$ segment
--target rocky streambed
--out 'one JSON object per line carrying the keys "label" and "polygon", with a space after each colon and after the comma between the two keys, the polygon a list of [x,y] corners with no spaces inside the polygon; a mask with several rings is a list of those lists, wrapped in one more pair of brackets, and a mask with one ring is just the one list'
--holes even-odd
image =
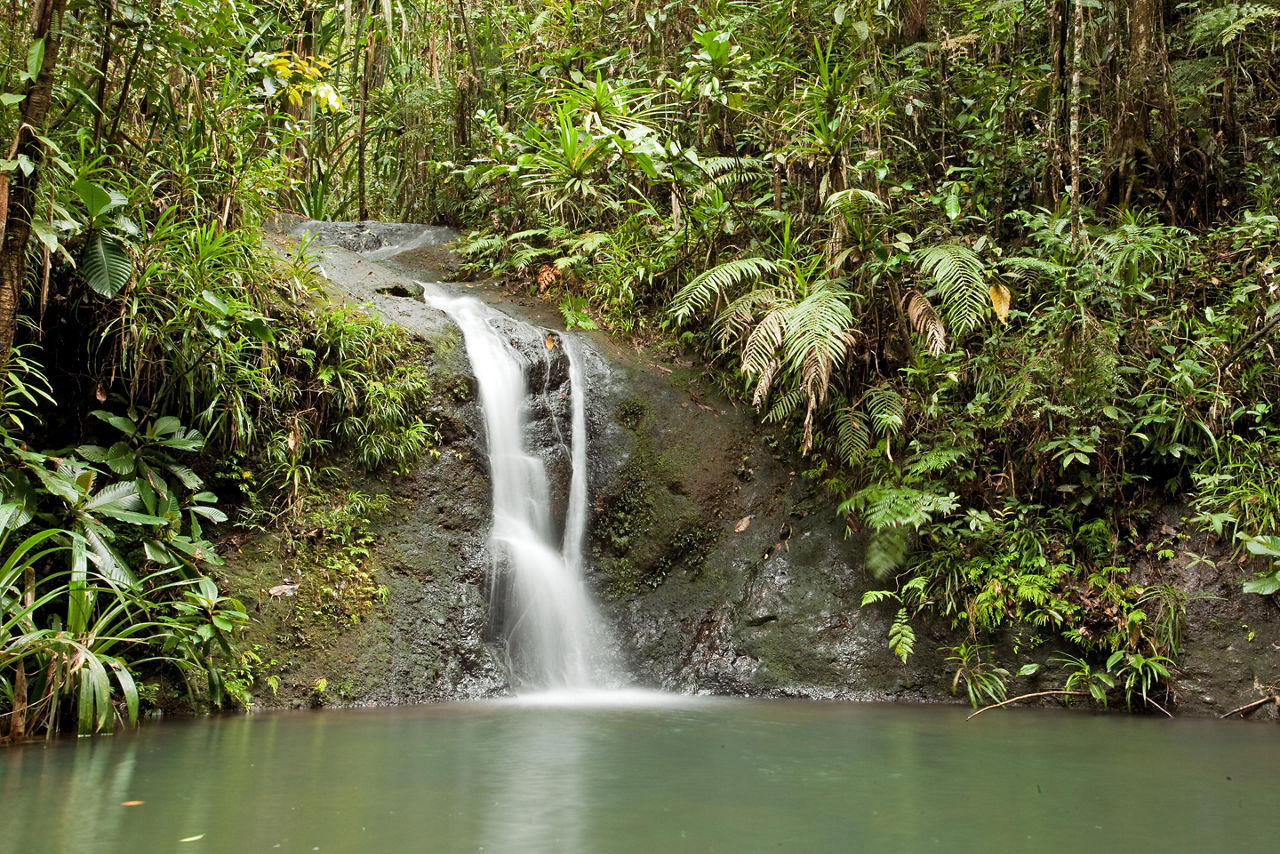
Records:
{"label": "rocky streambed", "polygon": [[[859,606],[864,592],[879,586],[862,565],[862,543],[814,493],[793,462],[774,452],[748,410],[734,407],[702,383],[694,366],[674,353],[629,347],[600,335],[580,336],[585,343],[591,456],[589,586],[612,627],[617,657],[635,684],[681,692],[888,701],[956,702],[944,650],[965,638],[942,624],[918,626],[915,653],[904,666],[885,644],[893,608]],[[234,543],[226,581],[252,609],[255,623],[245,644],[259,661],[245,670],[260,705],[393,704],[501,695],[509,690],[499,647],[489,638],[487,526],[490,500],[480,414],[460,337],[443,315],[422,302],[420,281],[448,281],[454,269],[449,230],[373,223],[304,224],[274,239],[280,253],[296,253],[300,233],[315,235],[310,247],[337,300],[347,300],[418,335],[429,349],[436,383],[440,455],[400,475],[348,476],[347,489],[390,498],[368,521],[374,539],[367,562],[382,590],[359,620],[329,620],[315,602],[270,592],[312,570],[270,533]],[[1182,660],[1174,684],[1180,713],[1219,714],[1264,695],[1280,660],[1280,615],[1269,600],[1237,592],[1247,571],[1202,537],[1184,533],[1175,511],[1152,534],[1174,543],[1175,557],[1134,568],[1143,579],[1197,592],[1189,601]],[[563,387],[569,377],[562,351],[537,338],[517,346],[542,347],[545,368],[529,378],[539,402],[530,415],[533,442],[555,478],[567,478]],[[563,324],[551,308],[491,283],[445,285],[482,298],[521,319],[561,335]],[[1061,677],[1047,669],[1010,685],[1010,694],[1054,687]]]}

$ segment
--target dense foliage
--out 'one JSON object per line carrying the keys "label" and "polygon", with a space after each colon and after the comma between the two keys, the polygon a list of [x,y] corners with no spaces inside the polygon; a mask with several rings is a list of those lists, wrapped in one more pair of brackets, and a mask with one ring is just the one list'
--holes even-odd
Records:
{"label": "dense foliage", "polygon": [[[809,462],[809,475],[836,499],[850,529],[868,535],[868,563],[887,583],[867,601],[894,601],[900,610],[889,642],[904,659],[912,652],[912,615],[924,610],[945,615],[971,636],[955,653],[957,679],[998,697],[1005,683],[984,644],[1008,636],[1020,648],[1057,635],[1065,645],[1070,686],[1104,696],[1108,685],[1145,700],[1175,654],[1188,591],[1134,581],[1128,568],[1140,550],[1168,551],[1150,519],[1151,508],[1175,501],[1241,552],[1269,560],[1280,553],[1276,352],[1280,289],[1277,279],[1280,73],[1275,3],[887,0],[844,2],[546,3],[419,8],[436,26],[425,50],[431,75],[401,71],[412,104],[430,103],[435,125],[388,110],[380,115],[420,152],[402,167],[426,190],[402,210],[476,225],[466,251],[476,270],[497,269],[560,303],[567,324],[674,337],[709,356],[729,391],[748,399]],[[1280,583],[1269,563],[1245,589],[1272,595]]]}
{"label": "dense foliage", "polygon": [[321,298],[305,255],[284,262],[264,249],[259,225],[292,190],[310,125],[298,108],[339,110],[343,102],[323,77],[328,67],[284,50],[294,32],[250,3],[159,2],[83,4],[38,0],[11,4],[2,24],[2,131],[15,142],[0,166],[0,347],[5,355],[0,458],[0,738],[68,728],[87,734],[136,717],[148,704],[173,703],[166,685],[181,684],[195,706],[221,703],[235,659],[228,639],[247,618],[242,604],[221,594],[215,581],[220,560],[208,526],[227,521],[226,502],[236,502],[243,524],[293,519],[327,469],[325,454],[336,449],[366,468],[404,465],[431,447],[436,433],[423,417],[432,394],[422,349],[404,334]]}
{"label": "dense foliage", "polygon": [[[248,483],[250,512],[296,506],[332,443],[357,449],[367,464],[401,464],[432,439],[416,412],[429,390],[404,339],[355,315],[315,307],[305,264],[285,268],[261,255],[257,225],[278,206],[317,218],[418,219],[468,225],[467,258],[559,303],[567,324],[674,341],[704,354],[725,390],[752,402],[868,545],[868,563],[885,582],[868,600],[894,603],[893,650],[907,658],[917,612],[941,613],[970,634],[952,657],[973,698],[1000,696],[1007,673],[984,646],[997,636],[1064,644],[1069,690],[1147,697],[1175,655],[1187,591],[1136,582],[1127,568],[1148,535],[1150,508],[1181,501],[1199,524],[1262,561],[1280,556],[1280,427],[1276,426],[1280,161],[1280,5],[1219,0],[860,0],[641,2],[355,0],[351,3],[31,0],[12,4],[0,27],[2,131],[15,142],[0,166],[7,217],[0,254],[0,344],[6,353],[4,570],[0,571],[0,714],[47,696],[33,723],[52,722],[65,690],[78,699],[83,729],[109,717],[105,699],[136,696],[125,661],[153,654],[203,674],[237,610],[203,580],[213,554],[200,525],[219,516],[204,480]],[[1246,589],[1272,596],[1280,587],[1273,562]],[[89,639],[128,638],[98,650]]]}

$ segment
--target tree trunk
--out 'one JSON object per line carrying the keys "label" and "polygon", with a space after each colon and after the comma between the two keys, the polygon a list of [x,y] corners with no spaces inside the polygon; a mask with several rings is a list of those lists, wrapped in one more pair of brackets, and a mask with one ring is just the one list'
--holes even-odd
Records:
{"label": "tree trunk", "polygon": [[19,169],[12,173],[4,206],[7,214],[0,250],[0,363],[7,359],[13,343],[26,271],[26,255],[39,182],[44,147],[37,136],[44,123],[51,103],[53,78],[61,39],[61,22],[67,0],[36,0],[31,21],[32,44],[43,39],[45,44],[43,63],[35,80],[28,82],[19,126],[13,146],[13,156],[26,159],[33,165],[29,173]]}
{"label": "tree trunk", "polygon": [[1043,203],[1050,207],[1056,206],[1063,186],[1064,162],[1061,134],[1064,96],[1065,65],[1064,61],[1067,29],[1066,16],[1066,0],[1050,0],[1048,10],[1048,33],[1051,71],[1047,107],[1048,114],[1046,136],[1046,166],[1043,189]]}
{"label": "tree trunk", "polygon": [[1114,178],[1109,184],[1114,190],[1117,204],[1127,205],[1135,182],[1135,161],[1138,151],[1146,147],[1152,101],[1150,91],[1154,54],[1154,34],[1158,9],[1157,0],[1131,0],[1129,7],[1128,64],[1122,89],[1118,94],[1118,121],[1116,131],[1108,147]]}
{"label": "tree trunk", "polygon": [[1083,0],[1075,0],[1073,36],[1074,37],[1070,102],[1070,160],[1071,182],[1071,231],[1073,248],[1079,248],[1081,229],[1081,208],[1080,204],[1081,182],[1081,139],[1080,118],[1081,108],[1080,97],[1084,26]]}
{"label": "tree trunk", "polygon": [[904,4],[902,28],[903,37],[906,44],[914,44],[928,39],[928,21],[930,0],[904,0]]}
{"label": "tree trunk", "polygon": [[[24,661],[20,658],[17,665],[13,682],[13,697],[9,738],[15,741],[22,739],[26,733],[28,698],[28,687]],[[34,602],[35,577],[34,568],[29,566],[24,571],[24,590],[22,598],[23,609],[30,609]]]}
{"label": "tree trunk", "polygon": [[358,219],[363,222],[369,218],[368,213],[366,185],[366,123],[370,68],[370,51],[368,33],[366,33],[364,52],[365,60],[362,64],[362,71],[359,83],[359,102],[357,140],[357,165]]}

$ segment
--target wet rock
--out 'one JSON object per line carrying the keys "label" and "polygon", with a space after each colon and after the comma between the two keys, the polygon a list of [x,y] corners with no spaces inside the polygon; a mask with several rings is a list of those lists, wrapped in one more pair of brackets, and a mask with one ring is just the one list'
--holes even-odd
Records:
{"label": "wet rock", "polygon": [[[599,337],[585,350],[591,447],[589,582],[615,630],[612,641],[637,683],[690,693],[955,702],[946,650],[966,638],[942,623],[916,622],[916,650],[906,666],[886,646],[896,605],[860,606],[864,592],[882,586],[863,567],[862,546],[788,462],[771,454],[749,412],[738,412],[678,365],[656,370],[644,356]],[[465,354],[455,341],[451,358],[455,391],[440,417],[448,463],[413,475],[412,508],[384,524],[378,551],[390,569],[387,602],[376,631],[365,631],[351,645],[366,683],[360,702],[397,702],[485,695],[506,690],[502,651],[491,642],[487,575],[488,483],[474,386],[465,377]],[[1233,562],[1228,548],[1187,535],[1174,561],[1135,567],[1135,583],[1169,585],[1185,597],[1184,651],[1172,685],[1180,712],[1217,715],[1259,698],[1279,682],[1280,622],[1274,602],[1238,591],[1254,567]],[[449,323],[424,305],[377,294],[375,288],[434,276],[448,265],[429,253],[403,249],[415,241],[438,247],[420,228],[366,225],[385,245],[358,258],[326,251],[324,268],[358,298],[370,300],[381,315],[430,338],[449,334]],[[515,335],[513,343],[530,361],[529,447],[547,461],[554,495],[568,492],[568,365],[557,335]],[[482,296],[547,327],[559,319],[491,287]],[[1010,693],[1056,687],[1061,677],[1047,665],[1039,674],[1014,681]],[[337,243],[361,232],[352,224],[334,224]],[[1162,524],[1179,533],[1188,528],[1174,509]],[[1046,666],[1057,647],[1047,642],[1032,657]],[[390,266],[362,267],[375,253],[387,253]],[[1265,704],[1250,714],[1275,715],[1275,706]],[[996,652],[1015,660],[1008,644]]]}

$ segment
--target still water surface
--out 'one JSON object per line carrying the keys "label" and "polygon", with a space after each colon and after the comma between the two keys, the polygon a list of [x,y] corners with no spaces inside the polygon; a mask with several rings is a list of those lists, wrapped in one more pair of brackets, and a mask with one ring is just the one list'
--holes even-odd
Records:
{"label": "still water surface", "polygon": [[284,713],[160,723],[109,738],[30,745],[0,751],[0,853],[69,852],[566,852],[1088,851],[1235,852],[1274,851],[1280,827],[1280,735],[1272,725],[1159,720],[1046,711],[995,711],[965,723],[966,709],[742,700],[683,700],[581,707],[512,701],[379,710]]}

